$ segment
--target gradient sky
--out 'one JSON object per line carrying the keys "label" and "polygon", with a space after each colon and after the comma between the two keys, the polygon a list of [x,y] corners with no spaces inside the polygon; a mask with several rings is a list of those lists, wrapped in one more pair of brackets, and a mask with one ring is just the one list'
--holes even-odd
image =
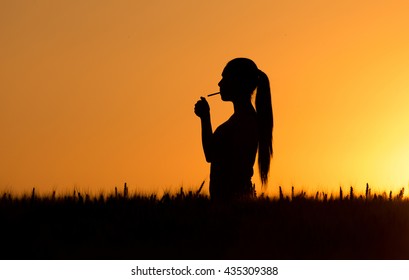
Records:
{"label": "gradient sky", "polygon": [[[287,193],[292,186],[309,191],[337,191],[340,186],[355,186],[358,191],[363,191],[367,181],[375,190],[394,190],[408,186],[409,174],[409,2],[392,0],[348,0],[344,1],[304,0],[198,1],[70,0],[8,1],[0,1],[0,189],[16,192],[27,191],[34,187],[45,192],[70,190],[74,187],[89,192],[109,191],[126,181],[131,190],[142,192],[159,192],[175,190],[181,187],[196,189],[209,175],[209,166],[205,161],[200,142],[200,122],[193,112],[194,103],[202,96],[217,91],[223,68],[228,61],[236,57],[250,57],[270,77],[275,121],[274,136],[274,154],[268,192],[276,193],[280,184]],[[218,96],[209,99],[214,129],[232,114],[232,103],[223,103]]]}

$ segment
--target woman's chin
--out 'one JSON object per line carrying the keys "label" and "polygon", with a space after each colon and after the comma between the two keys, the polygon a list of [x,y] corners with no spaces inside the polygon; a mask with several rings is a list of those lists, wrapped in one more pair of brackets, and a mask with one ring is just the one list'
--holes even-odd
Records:
{"label": "woman's chin", "polygon": [[221,95],[221,100],[224,101],[231,101],[232,100],[229,96],[223,95]]}

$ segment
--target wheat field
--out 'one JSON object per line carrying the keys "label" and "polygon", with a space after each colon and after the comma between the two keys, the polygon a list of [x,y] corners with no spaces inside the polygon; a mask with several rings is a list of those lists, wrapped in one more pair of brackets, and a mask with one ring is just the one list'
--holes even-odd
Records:
{"label": "wheat field", "polygon": [[0,259],[409,259],[409,200],[404,197],[404,188],[397,194],[372,194],[368,185],[364,194],[355,194],[353,189],[343,190],[336,196],[318,192],[313,196],[308,196],[303,191],[284,194],[280,188],[278,197],[273,198],[262,195],[253,199],[245,199],[221,203],[214,202],[199,192],[185,192],[182,187],[177,194],[166,194],[161,197],[154,195],[130,195],[126,184],[122,191],[115,190],[112,194],[92,196],[74,191],[71,195],[59,195],[38,196],[34,189],[30,195],[15,197],[9,193],[3,193],[0,197],[0,239],[3,243],[0,252]]}

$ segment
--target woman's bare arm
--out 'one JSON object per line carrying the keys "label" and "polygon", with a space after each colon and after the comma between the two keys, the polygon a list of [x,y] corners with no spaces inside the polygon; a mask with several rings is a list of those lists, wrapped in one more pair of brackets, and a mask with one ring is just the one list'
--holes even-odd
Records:
{"label": "woman's bare arm", "polygon": [[213,134],[210,116],[210,108],[205,98],[201,96],[201,100],[198,101],[195,106],[195,114],[201,119],[202,137],[202,143],[203,149],[207,163],[212,161],[212,142]]}

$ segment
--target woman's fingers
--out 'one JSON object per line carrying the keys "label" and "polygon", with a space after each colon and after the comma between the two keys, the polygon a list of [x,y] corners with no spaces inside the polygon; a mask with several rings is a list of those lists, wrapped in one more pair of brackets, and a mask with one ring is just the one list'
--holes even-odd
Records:
{"label": "woman's fingers", "polygon": [[201,98],[195,105],[194,111],[197,116],[202,117],[208,114],[209,114],[210,108],[208,103],[204,97],[201,97]]}

